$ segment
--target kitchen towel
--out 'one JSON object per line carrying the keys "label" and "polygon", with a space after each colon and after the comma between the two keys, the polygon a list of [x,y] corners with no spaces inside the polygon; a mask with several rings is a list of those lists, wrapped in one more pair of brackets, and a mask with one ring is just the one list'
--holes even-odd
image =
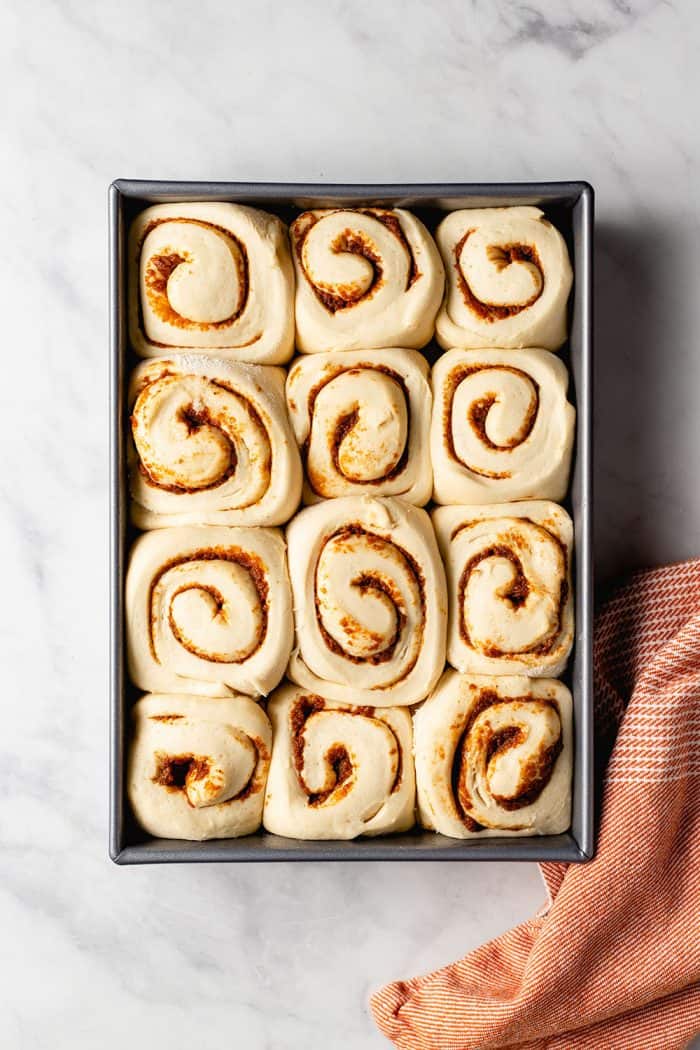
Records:
{"label": "kitchen towel", "polygon": [[540,914],[450,965],[432,973],[387,985],[373,996],[371,1005],[379,1029],[402,1050],[472,1050],[505,1047],[533,1050],[681,1050],[700,1028],[700,560],[638,573],[615,592],[597,617],[594,646],[596,722],[599,756],[608,754],[610,737],[620,726],[603,779],[602,812],[595,860],[583,865],[542,864],[550,901]]}

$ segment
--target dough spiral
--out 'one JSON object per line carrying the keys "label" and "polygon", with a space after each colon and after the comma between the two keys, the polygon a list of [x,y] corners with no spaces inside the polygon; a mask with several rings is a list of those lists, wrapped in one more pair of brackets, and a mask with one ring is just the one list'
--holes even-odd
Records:
{"label": "dough spiral", "polygon": [[425,697],[435,683],[444,665],[447,602],[443,569],[428,514],[400,500],[388,498],[351,497],[323,502],[300,512],[288,527],[289,561],[294,600],[297,640],[287,673],[294,682],[329,699],[360,705],[390,706],[411,704]]}
{"label": "dough spiral", "polygon": [[566,339],[566,308],[573,277],[566,244],[561,234],[536,207],[517,207],[470,209],[452,212],[443,219],[436,232],[436,239],[445,264],[447,276],[447,293],[436,322],[437,339],[444,348],[522,347],[537,346],[550,350],[557,350]]}
{"label": "dough spiral", "polygon": [[129,287],[129,323],[132,346],[141,357],[154,357],[166,353],[214,350],[223,357],[253,363],[282,364],[292,356],[294,337],[294,278],[285,225],[275,216],[243,205],[215,202],[154,205],[139,214],[131,227],[129,245],[130,282]]}
{"label": "dough spiral", "polygon": [[288,520],[299,505],[302,479],[300,459],[284,403],[284,372],[280,368],[239,364],[206,355],[178,355],[142,363],[132,374],[129,397],[132,437],[130,468],[133,521],[142,528],[192,524],[279,525]]}
{"label": "dough spiral", "polygon": [[353,707],[333,702],[294,686],[285,685],[275,693],[269,702],[269,713],[273,726],[274,744],[263,819],[265,828],[274,834],[301,839],[345,839],[408,830],[414,823],[415,790],[410,713],[404,709]]}
{"label": "dough spiral", "polygon": [[467,504],[532,498],[563,499],[567,490],[576,412],[566,399],[568,372],[562,361],[547,352],[529,348],[516,354],[500,350],[455,350],[441,356],[433,368],[434,403],[431,430],[431,451],[434,473],[434,499],[441,504]]}
{"label": "dough spiral", "polygon": [[435,243],[425,227],[414,215],[405,210],[366,207],[311,210],[303,213],[291,225],[293,256],[297,276],[296,309],[297,348],[306,353],[399,346],[419,349],[431,339],[444,288],[444,270]]}
{"label": "dough spiral", "polygon": [[300,357],[292,366],[287,381],[287,399],[292,422],[305,464],[304,502],[312,504],[326,498],[365,494],[399,496],[411,503],[422,505],[431,498],[432,478],[428,438],[432,397],[425,358],[415,351],[398,349],[348,351]]}
{"label": "dough spiral", "polygon": [[433,520],[446,566],[450,605],[448,640],[448,662],[462,673],[491,674],[559,675],[564,669],[573,643],[573,606],[570,571],[573,530],[571,519],[559,505],[545,501],[527,501],[503,505],[439,508],[433,512]]}
{"label": "dough spiral", "polygon": [[263,710],[249,698],[238,696],[222,699],[152,694],[139,699],[133,710],[134,730],[130,750],[127,778],[129,800],[136,819],[146,831],[157,837],[192,840],[235,837],[251,834],[260,827],[272,741],[271,727]]}
{"label": "dough spiral", "polygon": [[423,826],[455,838],[485,837],[497,835],[521,836],[562,833],[570,826],[572,761],[572,700],[568,688],[555,679],[535,679],[519,676],[482,677],[461,675],[447,670],[435,691],[414,715],[414,743],[418,796],[419,818]]}
{"label": "dough spiral", "polygon": [[132,548],[126,584],[127,645],[131,678],[140,689],[226,697],[235,690],[254,696],[267,694],[281,679],[291,649],[293,636],[291,599],[282,534],[276,530],[216,527],[163,528],[141,535]]}

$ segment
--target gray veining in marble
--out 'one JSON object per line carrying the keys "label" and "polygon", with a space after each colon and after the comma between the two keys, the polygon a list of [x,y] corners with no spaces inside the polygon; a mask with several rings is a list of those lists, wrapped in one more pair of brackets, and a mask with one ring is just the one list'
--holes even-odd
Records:
{"label": "gray veining in marble", "polygon": [[5,685],[0,757],[0,869],[2,1045],[10,1050],[148,1048],[167,1032],[170,1050],[213,1044],[257,1050],[357,1050],[385,1045],[365,1012],[367,993],[381,982],[439,966],[536,911],[544,896],[535,866],[390,865],[116,869],[106,856],[106,376],[106,186],[115,176],[363,181],[589,179],[597,189],[597,465],[596,534],[601,582],[629,567],[696,555],[700,550],[700,486],[697,479],[700,299],[697,97],[699,85],[700,12],[692,0],[580,0],[384,2],[318,0],[241,4],[212,0],[94,5],[85,0],[7,1],[0,7],[0,127],[3,471],[0,480],[0,529],[5,561],[0,609]]}

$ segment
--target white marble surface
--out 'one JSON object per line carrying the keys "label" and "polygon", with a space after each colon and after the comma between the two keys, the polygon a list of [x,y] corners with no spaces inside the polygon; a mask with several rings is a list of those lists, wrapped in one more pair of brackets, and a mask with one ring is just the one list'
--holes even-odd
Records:
{"label": "white marble surface", "polygon": [[170,1050],[213,1044],[277,1050],[381,1047],[365,1007],[368,991],[381,982],[442,964],[535,911],[544,897],[535,866],[359,865],[116,869],[106,856],[107,509],[106,187],[116,176],[245,179],[393,180],[587,178],[598,190],[598,445],[597,536],[601,579],[631,565],[681,558],[700,551],[700,487],[697,482],[700,296],[697,97],[699,86],[700,9],[690,0],[473,1],[232,3],[228,0],[95,5],[84,0],[6,1],[0,9],[0,126],[3,468],[0,495],[4,564],[2,622],[5,679],[0,759],[0,929],[2,1044],[10,1050],[147,1048],[166,1039]]}

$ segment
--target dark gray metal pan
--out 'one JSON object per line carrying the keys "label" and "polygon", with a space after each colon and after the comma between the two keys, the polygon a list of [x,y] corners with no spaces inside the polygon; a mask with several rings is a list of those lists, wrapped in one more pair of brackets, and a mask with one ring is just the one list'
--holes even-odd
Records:
{"label": "dark gray metal pan", "polygon": [[[594,850],[592,646],[593,579],[592,574],[592,465],[591,461],[593,189],[586,183],[327,185],[318,184],[174,182],[116,180],[109,188],[110,262],[111,441],[111,563],[110,856],[118,863],[309,860],[501,860],[582,862],[590,858]],[[262,832],[245,838],[202,843],[152,839],[139,829],[129,812],[125,796],[125,764],[129,711],[137,693],[128,681],[125,669],[123,584],[129,535],[125,441],[127,430],[125,395],[128,372],[135,362],[128,347],[126,316],[126,237],[130,221],[139,210],[154,203],[209,199],[257,204],[289,220],[299,209],[359,202],[411,208],[433,229],[442,212],[465,207],[529,204],[540,206],[566,237],[574,264],[575,278],[570,321],[570,339],[562,354],[571,371],[570,397],[577,406],[576,449],[568,505],[575,523],[575,567],[576,640],[567,680],[573,692],[575,717],[575,754],[572,831],[556,836],[461,841],[418,830],[407,834],[351,841],[310,842],[285,839]]]}

